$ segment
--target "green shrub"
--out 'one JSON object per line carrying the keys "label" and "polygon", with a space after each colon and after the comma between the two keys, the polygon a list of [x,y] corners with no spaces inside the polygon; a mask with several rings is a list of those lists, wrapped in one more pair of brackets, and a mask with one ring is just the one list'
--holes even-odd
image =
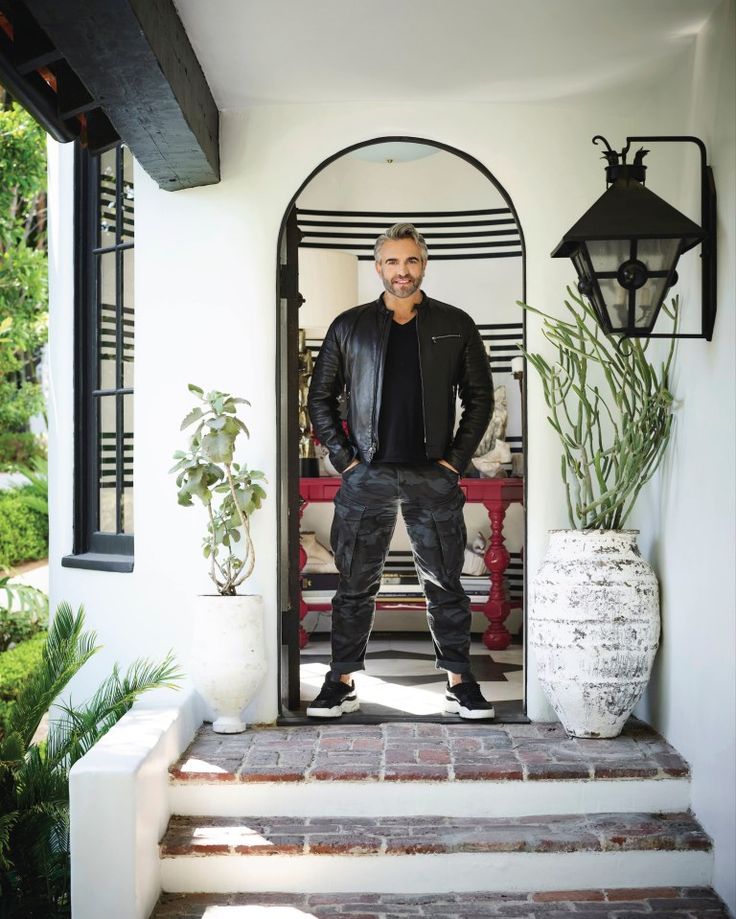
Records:
{"label": "green shrub", "polygon": [[5,733],[7,721],[21,687],[28,675],[40,665],[46,636],[46,632],[39,632],[28,640],[7,651],[0,653],[0,737]]}
{"label": "green shrub", "polygon": [[27,506],[24,496],[24,492],[33,493],[33,488],[20,487],[0,492],[0,567],[7,568],[21,561],[44,558],[48,556],[48,517],[37,510]]}
{"label": "green shrub", "polygon": [[27,614],[12,612],[0,606],[0,653],[27,640],[40,631],[40,624],[36,622]]}
{"label": "green shrub", "polygon": [[42,455],[43,446],[37,435],[28,431],[20,432],[4,430],[0,432],[0,471],[14,471],[19,464],[24,465],[29,464],[35,456]]}
{"label": "green shrub", "polygon": [[25,476],[26,481],[19,493],[24,503],[29,507],[38,511],[44,516],[48,516],[49,511],[48,498],[48,461],[46,457],[35,456],[28,465],[19,465],[17,470]]}
{"label": "green shrub", "polygon": [[0,652],[7,650],[11,644],[17,644],[28,639],[48,626],[48,597],[42,590],[23,583],[11,581],[9,576],[0,576]]}

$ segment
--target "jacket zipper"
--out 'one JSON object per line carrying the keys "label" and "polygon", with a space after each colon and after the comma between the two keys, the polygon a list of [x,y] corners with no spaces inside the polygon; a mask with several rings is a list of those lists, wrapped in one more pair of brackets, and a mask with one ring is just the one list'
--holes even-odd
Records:
{"label": "jacket zipper", "polygon": [[387,338],[386,331],[389,326],[385,319],[392,321],[392,316],[384,316],[384,320],[380,344],[379,359],[376,366],[376,372],[374,380],[374,398],[372,415],[371,430],[372,443],[370,455],[370,462],[376,453],[379,446],[378,431],[377,426],[380,413],[380,408],[377,396],[379,371],[383,373],[383,365],[385,361],[385,353],[387,342]]}
{"label": "jacket zipper", "polygon": [[442,339],[451,338],[459,338],[462,336],[458,333],[449,333],[446,334],[431,336],[433,342],[437,343],[436,342]]}
{"label": "jacket zipper", "polygon": [[427,450],[427,436],[426,417],[424,399],[424,385],[422,367],[421,350],[421,346],[419,334],[419,320],[420,310],[417,310],[417,312],[415,328],[417,340],[420,377],[420,383],[422,407],[423,425],[423,440],[425,452],[425,457]]}

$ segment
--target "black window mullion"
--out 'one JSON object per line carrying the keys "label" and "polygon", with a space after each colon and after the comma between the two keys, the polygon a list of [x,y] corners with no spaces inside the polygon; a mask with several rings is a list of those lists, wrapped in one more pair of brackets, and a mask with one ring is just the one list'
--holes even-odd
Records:
{"label": "black window mullion", "polygon": [[[99,371],[101,312],[101,284],[100,257],[89,255],[90,249],[86,248],[81,258],[87,264],[88,286],[87,307],[85,311],[85,322],[88,328],[88,349],[83,370],[85,391],[89,393],[86,418],[87,440],[87,461],[83,479],[83,486],[88,496],[88,509],[84,551],[89,550],[91,535],[97,530],[100,516],[100,502],[99,485],[101,468],[100,455],[100,400],[91,393],[100,386]],[[98,193],[100,178],[100,160],[81,153],[88,162],[88,180],[86,190],[86,208],[89,231],[89,241],[95,247],[99,247],[100,227]]]}
{"label": "black window mullion", "polygon": [[[119,146],[115,155],[115,246],[100,246],[100,205],[101,158],[77,146],[75,162],[75,378],[74,517],[73,554],[62,557],[62,565],[123,572],[133,570],[133,534],[123,533],[124,435],[124,394],[132,389],[124,387],[123,346],[123,251],[133,246],[130,242],[123,242],[123,153]],[[101,377],[102,283],[101,260],[105,251],[115,251],[114,307],[115,337],[114,389],[103,388]],[[101,435],[101,418],[102,400],[109,391],[108,400],[114,393],[115,438],[115,532],[100,531],[100,494],[103,475],[108,467],[104,459],[110,452],[102,448],[109,445]]]}
{"label": "black window mullion", "polygon": [[115,331],[116,351],[115,356],[116,410],[115,449],[116,458],[115,505],[115,533],[122,533],[122,491],[124,479],[123,397],[120,392],[123,384],[123,368],[122,364],[123,338],[122,306],[123,302],[123,254],[119,247],[123,240],[123,146],[118,146],[116,152],[116,181],[115,185],[116,207],[116,242],[117,246],[115,258],[116,267],[115,290]]}

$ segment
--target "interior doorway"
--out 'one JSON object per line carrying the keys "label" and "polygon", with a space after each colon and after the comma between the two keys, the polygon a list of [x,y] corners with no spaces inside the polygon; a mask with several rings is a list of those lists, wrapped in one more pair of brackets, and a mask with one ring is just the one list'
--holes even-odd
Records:
{"label": "interior doorway", "polygon": [[[376,237],[394,222],[412,222],[426,239],[430,255],[423,288],[431,297],[460,306],[476,320],[490,361],[497,405],[505,402],[507,418],[501,412],[494,418],[496,438],[483,441],[462,482],[477,497],[464,505],[469,545],[462,581],[473,605],[472,666],[486,697],[494,702],[497,722],[524,720],[526,656],[524,640],[526,581],[524,569],[525,394],[522,380],[512,374],[511,360],[525,341],[525,313],[515,303],[525,299],[525,251],[523,234],[512,201],[495,177],[473,157],[447,145],[412,137],[382,137],[342,150],[321,164],[298,189],[284,215],[279,239],[277,283],[278,323],[277,385],[279,389],[279,549],[281,721],[303,721],[305,704],[316,695],[329,663],[330,600],[338,578],[329,553],[332,498],[340,480],[310,436],[304,401],[310,370],[330,321],[343,310],[377,298],[383,289],[374,271],[373,248]],[[362,712],[341,718],[345,721],[440,720],[444,672],[435,670],[424,605],[403,520],[399,517],[376,606],[376,621],[364,672],[356,677]],[[500,514],[483,495],[504,495],[505,510]],[[494,576],[483,562],[492,558],[496,569],[502,558],[504,571]],[[491,513],[501,534],[492,541]]]}

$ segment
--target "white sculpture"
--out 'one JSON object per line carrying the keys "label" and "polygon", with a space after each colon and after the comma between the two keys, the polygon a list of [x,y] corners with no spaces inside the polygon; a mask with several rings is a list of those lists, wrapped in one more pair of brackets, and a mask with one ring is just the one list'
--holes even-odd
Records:
{"label": "white sculpture", "polygon": [[334,561],[334,557],[329,549],[324,546],[317,540],[316,535],[313,531],[300,532],[300,539],[301,545],[307,554],[307,561],[302,569],[302,573],[337,573],[337,568]]}
{"label": "white sculpture", "polygon": [[506,386],[500,385],[494,388],[494,410],[487,429],[471,461],[474,466],[479,470],[481,477],[490,478],[506,475],[502,466],[511,462],[511,452],[508,443],[504,440],[508,418],[508,408]]}
{"label": "white sculpture", "polygon": [[488,543],[488,539],[479,530],[471,545],[465,548],[465,555],[462,573],[467,575],[476,576],[485,575],[489,573],[484,561],[484,557]]}
{"label": "white sculpture", "polygon": [[480,457],[488,453],[494,446],[497,440],[504,440],[508,418],[508,410],[507,393],[505,385],[499,385],[494,388],[494,410],[486,430],[474,453],[474,457]]}

